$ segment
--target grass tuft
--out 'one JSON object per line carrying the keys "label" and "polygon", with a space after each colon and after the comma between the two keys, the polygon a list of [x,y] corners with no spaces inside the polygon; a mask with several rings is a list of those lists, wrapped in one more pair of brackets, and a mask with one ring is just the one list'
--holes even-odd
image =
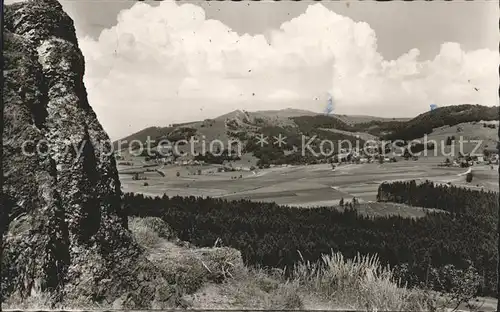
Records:
{"label": "grass tuft", "polygon": [[353,259],[345,259],[341,253],[332,251],[329,255],[323,255],[320,261],[313,263],[303,260],[293,268],[292,279],[308,290],[337,305],[353,309],[374,311],[375,310],[423,310],[427,304],[426,300],[395,279],[393,272],[388,266],[382,266],[377,255],[358,255]]}

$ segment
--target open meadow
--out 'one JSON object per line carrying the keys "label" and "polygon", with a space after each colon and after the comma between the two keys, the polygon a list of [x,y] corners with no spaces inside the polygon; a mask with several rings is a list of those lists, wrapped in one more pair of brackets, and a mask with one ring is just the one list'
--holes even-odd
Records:
{"label": "open meadow", "polygon": [[[217,172],[218,165],[188,166],[179,166],[169,165],[143,168],[139,163],[134,166],[119,166],[121,183],[123,192],[133,192],[156,196],[205,196],[225,198],[229,200],[248,199],[253,201],[272,202],[282,205],[301,207],[328,206],[338,205],[340,200],[349,201],[355,198],[361,203],[376,201],[377,190],[381,182],[403,180],[429,180],[439,183],[450,183],[457,186],[464,186],[476,189],[494,190],[498,189],[497,166],[475,165],[471,168],[475,179],[470,183],[466,183],[464,174],[468,169],[437,166],[443,160],[438,157],[423,157],[416,161],[404,159],[394,163],[341,164],[333,170],[329,164],[293,166],[278,166],[266,169],[258,169],[251,171]],[[133,180],[133,172],[141,172],[145,180]],[[369,210],[381,210],[374,202],[370,206],[364,205]],[[383,206],[390,210],[399,210],[395,207]]]}

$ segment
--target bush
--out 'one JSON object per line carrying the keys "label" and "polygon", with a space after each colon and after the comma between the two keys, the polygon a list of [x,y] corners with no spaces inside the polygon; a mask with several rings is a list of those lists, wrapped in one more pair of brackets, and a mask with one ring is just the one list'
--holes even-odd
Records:
{"label": "bush", "polygon": [[458,269],[452,265],[447,265],[438,271],[433,269],[433,276],[432,277],[438,289],[448,290],[441,295],[446,299],[448,305],[454,305],[457,309],[460,304],[468,303],[474,299],[476,299],[481,282],[481,278],[477,271],[471,263],[466,269]]}
{"label": "bush", "polygon": [[470,173],[467,173],[466,178],[466,182],[468,183],[472,182],[473,178],[473,176],[472,172],[468,172]]}

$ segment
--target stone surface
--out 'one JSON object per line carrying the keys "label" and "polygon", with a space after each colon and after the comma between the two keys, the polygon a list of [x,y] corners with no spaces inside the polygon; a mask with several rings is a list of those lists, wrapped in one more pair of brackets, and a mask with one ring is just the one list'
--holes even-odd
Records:
{"label": "stone surface", "polygon": [[[2,264],[2,295],[24,298],[36,293],[54,293],[56,300],[84,299],[112,302],[129,292],[126,302],[129,307],[147,307],[154,298],[156,285],[164,282],[133,239],[127,227],[127,219],[120,202],[120,184],[110,141],[89,104],[83,80],[84,70],[84,58],[78,46],[73,22],[56,0],[32,0],[5,7],[4,55],[5,59],[4,117],[3,146],[4,201],[2,205],[4,245]],[[138,280],[138,274],[144,277],[141,285]]]}

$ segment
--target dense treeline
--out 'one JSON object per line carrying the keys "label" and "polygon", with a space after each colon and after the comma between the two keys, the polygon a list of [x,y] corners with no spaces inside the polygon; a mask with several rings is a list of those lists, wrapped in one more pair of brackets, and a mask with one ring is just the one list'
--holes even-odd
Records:
{"label": "dense treeline", "polygon": [[427,134],[431,133],[434,128],[445,126],[454,126],[459,124],[468,122],[498,120],[498,107],[488,107],[479,105],[463,104],[437,108],[437,109],[424,113],[403,124],[397,125],[387,134],[381,137],[385,140],[411,140],[420,138]]}
{"label": "dense treeline", "polygon": [[[468,233],[471,237],[476,237],[476,244],[483,244],[484,256],[475,258],[474,265],[479,270],[486,284],[488,289],[495,287],[496,271],[493,264],[499,255],[496,246],[498,239],[497,231],[498,213],[498,193],[489,191],[467,189],[445,184],[436,184],[431,181],[427,181],[418,184],[414,181],[399,181],[388,183],[382,183],[378,188],[377,201],[386,201],[400,203],[427,208],[436,208],[447,212],[452,221],[461,221],[472,224],[473,231]],[[455,231],[468,231],[470,227],[457,226]],[[469,244],[465,243],[461,248],[474,250]],[[474,236],[479,232],[484,233],[485,237]],[[408,281],[416,278],[413,276],[407,276]],[[413,271],[422,270],[413,266]],[[474,240],[469,241],[474,245]]]}
{"label": "dense treeline", "polygon": [[[298,249],[306,260],[316,261],[323,254],[332,250],[341,252],[348,257],[352,257],[359,253],[377,253],[383,262],[405,267],[406,272],[404,276],[412,286],[428,280],[429,276],[429,268],[442,268],[450,263],[457,268],[466,268],[470,261],[484,279],[480,291],[482,295],[493,295],[496,291],[496,234],[489,221],[494,217],[484,218],[475,218],[473,206],[468,205],[470,213],[450,213],[430,212],[425,217],[417,219],[404,218],[397,216],[372,218],[356,214],[355,210],[340,210],[330,207],[307,209],[285,207],[270,203],[257,203],[244,200],[228,201],[221,199],[189,197],[161,197],[151,198],[138,194],[124,194],[125,208],[130,215],[145,216],[156,216],[162,218],[176,230],[180,238],[201,246],[211,246],[218,238],[222,239],[223,244],[240,250],[246,263],[271,267],[290,267],[300,259]],[[466,193],[470,196],[482,196],[474,200],[480,202],[485,194]],[[442,201],[448,195],[436,194]],[[464,202],[472,203],[472,199]]]}
{"label": "dense treeline", "polygon": [[487,216],[495,217],[497,212],[498,202],[498,193],[481,190],[474,190],[462,188],[451,185],[436,184],[431,181],[427,181],[417,184],[415,180],[410,181],[399,181],[388,183],[382,183],[379,187],[377,197],[377,201],[386,201],[398,203],[402,203],[414,206],[444,210],[451,213],[472,214],[484,213]]}

